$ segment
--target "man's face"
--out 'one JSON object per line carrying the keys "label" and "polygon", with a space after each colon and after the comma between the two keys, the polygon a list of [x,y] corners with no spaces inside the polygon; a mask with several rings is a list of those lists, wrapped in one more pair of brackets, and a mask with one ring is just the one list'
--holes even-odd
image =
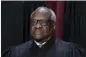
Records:
{"label": "man's face", "polygon": [[51,30],[52,32],[49,20],[49,17],[48,16],[41,13],[38,13],[34,14],[34,15],[31,19],[30,27],[31,26],[30,28],[32,29],[30,30],[32,38],[38,41],[40,41],[49,37],[50,36],[52,36],[50,34],[52,33]]}

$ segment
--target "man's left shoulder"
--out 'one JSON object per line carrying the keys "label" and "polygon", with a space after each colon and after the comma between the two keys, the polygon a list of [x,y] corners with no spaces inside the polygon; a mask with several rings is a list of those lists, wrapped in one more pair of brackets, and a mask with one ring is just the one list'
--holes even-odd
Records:
{"label": "man's left shoulder", "polygon": [[58,50],[56,51],[60,50],[59,51],[64,53],[73,54],[73,55],[76,54],[76,56],[85,56],[85,52],[84,48],[81,48],[83,47],[78,44],[70,42],[68,42],[61,40],[58,39],[58,43],[56,40],[57,44],[58,49],[57,47]]}
{"label": "man's left shoulder", "polygon": [[67,47],[65,48],[69,47],[72,47],[74,43],[68,42],[62,40],[57,38],[55,41],[55,43],[56,43],[58,47]]}
{"label": "man's left shoulder", "polygon": [[55,44],[56,42],[56,47],[60,48],[58,49],[64,51],[70,50],[68,49],[71,48],[75,45],[73,43],[64,41],[59,39],[56,39]]}
{"label": "man's left shoulder", "polygon": [[79,49],[83,50],[82,46],[81,46],[78,44],[70,42],[68,42],[58,39],[56,42],[57,46],[62,48],[65,49]]}

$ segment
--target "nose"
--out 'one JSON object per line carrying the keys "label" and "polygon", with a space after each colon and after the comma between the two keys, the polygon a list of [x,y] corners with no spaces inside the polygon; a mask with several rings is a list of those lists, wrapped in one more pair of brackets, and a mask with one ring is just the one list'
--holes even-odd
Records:
{"label": "nose", "polygon": [[37,28],[43,27],[42,26],[39,22],[34,26]]}

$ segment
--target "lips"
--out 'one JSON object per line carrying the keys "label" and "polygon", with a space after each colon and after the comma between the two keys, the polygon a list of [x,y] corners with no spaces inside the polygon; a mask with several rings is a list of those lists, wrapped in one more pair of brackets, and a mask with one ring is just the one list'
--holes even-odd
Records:
{"label": "lips", "polygon": [[35,35],[39,35],[41,34],[36,34],[35,32]]}
{"label": "lips", "polygon": [[42,32],[39,30],[37,30],[33,33],[36,35],[40,35]]}
{"label": "lips", "polygon": [[35,32],[34,34],[36,35],[40,35],[42,33]]}

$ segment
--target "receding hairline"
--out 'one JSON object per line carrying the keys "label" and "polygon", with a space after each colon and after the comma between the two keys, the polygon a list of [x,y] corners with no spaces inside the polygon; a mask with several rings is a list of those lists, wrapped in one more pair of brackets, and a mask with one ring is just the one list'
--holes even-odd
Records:
{"label": "receding hairline", "polygon": [[30,17],[31,19],[33,15],[33,14],[38,11],[43,11],[44,9],[44,12],[50,13],[50,19],[55,22],[53,23],[56,23],[56,17],[55,13],[52,9],[45,7],[39,7],[34,11],[33,11]]}

